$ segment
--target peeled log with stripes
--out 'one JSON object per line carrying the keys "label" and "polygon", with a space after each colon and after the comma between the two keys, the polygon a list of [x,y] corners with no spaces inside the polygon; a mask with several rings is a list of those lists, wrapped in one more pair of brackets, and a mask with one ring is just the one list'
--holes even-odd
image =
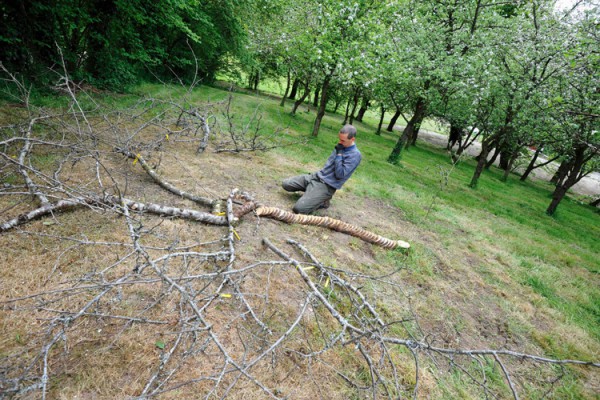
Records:
{"label": "peeled log with stripes", "polygon": [[258,216],[266,217],[289,223],[294,223],[306,225],[311,225],[325,227],[330,229],[357,237],[369,243],[376,244],[388,249],[393,249],[398,247],[406,249],[410,248],[410,244],[404,241],[398,240],[391,240],[367,231],[363,229],[336,219],[325,217],[297,214],[272,207],[260,207],[255,210]]}

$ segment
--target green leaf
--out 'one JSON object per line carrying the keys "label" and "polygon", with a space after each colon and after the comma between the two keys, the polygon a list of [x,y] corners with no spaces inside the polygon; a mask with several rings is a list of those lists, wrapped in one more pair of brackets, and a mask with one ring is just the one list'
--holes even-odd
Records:
{"label": "green leaf", "polygon": [[156,341],[155,346],[160,349],[163,350],[165,348],[165,344],[164,342],[159,340],[160,341]]}
{"label": "green leaf", "polygon": [[44,225],[48,226],[56,224],[56,222],[51,220],[47,221],[44,221],[43,224]]}
{"label": "green leaf", "polygon": [[17,333],[15,336],[15,340],[18,344],[23,345],[24,343],[23,337],[22,337],[20,333]]}

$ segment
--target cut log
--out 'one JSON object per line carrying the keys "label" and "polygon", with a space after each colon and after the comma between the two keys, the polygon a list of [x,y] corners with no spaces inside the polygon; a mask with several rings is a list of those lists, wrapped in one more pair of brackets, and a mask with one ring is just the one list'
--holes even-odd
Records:
{"label": "cut log", "polygon": [[283,222],[324,227],[333,230],[351,235],[367,242],[381,246],[388,249],[393,249],[399,247],[405,249],[410,248],[410,244],[401,240],[391,240],[342,221],[326,217],[297,214],[272,207],[260,207],[256,209],[256,215],[278,220]]}

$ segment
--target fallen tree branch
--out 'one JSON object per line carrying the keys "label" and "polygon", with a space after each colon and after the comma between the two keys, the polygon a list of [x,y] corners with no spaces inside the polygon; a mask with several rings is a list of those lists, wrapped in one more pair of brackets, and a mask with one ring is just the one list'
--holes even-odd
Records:
{"label": "fallen tree branch", "polygon": [[67,200],[61,200],[53,204],[51,203],[47,203],[41,207],[20,215],[5,222],[0,225],[0,232],[4,232],[34,220],[51,214],[55,212],[60,212],[72,209],[88,202],[73,199],[69,199]]}
{"label": "fallen tree branch", "polygon": [[[468,350],[462,349],[444,348],[433,346],[424,341],[404,339],[386,334],[384,330],[372,329],[362,321],[355,318],[351,319],[349,315],[340,313],[339,308],[323,294],[323,290],[318,287],[302,267],[300,262],[294,259],[272,244],[268,239],[264,238],[262,243],[276,254],[292,264],[310,289],[332,316],[340,324],[342,333],[351,336],[348,340],[342,341],[342,345],[354,343],[358,346],[360,340],[365,338],[376,343],[384,343],[400,345],[406,347],[414,356],[416,371],[416,384],[414,390],[414,398],[417,398],[419,375],[419,365],[417,352],[435,353],[452,356],[492,356],[497,363],[499,363],[506,378],[514,398],[518,400],[518,393],[505,364],[498,357],[502,355],[522,360],[528,360],[538,363],[544,363],[561,365],[572,364],[600,368],[600,362],[565,359],[552,359],[509,350],[479,349]],[[296,241],[289,240],[288,243],[298,245]]]}
{"label": "fallen tree branch", "polygon": [[124,149],[116,149],[121,153],[134,160],[134,163],[139,163],[147,173],[159,186],[176,195],[204,206],[213,207],[218,200],[214,200],[204,197],[191,194],[181,190],[158,175],[147,163],[141,154],[136,154]]}
{"label": "fallen tree branch", "polygon": [[151,203],[144,203],[138,202],[124,198],[120,199],[114,196],[107,196],[106,200],[116,205],[123,203],[132,210],[143,213],[145,212],[162,216],[168,216],[175,217],[216,225],[227,226],[227,218],[223,216],[217,216],[212,214],[191,209],[186,209]]}
{"label": "fallen tree branch", "polygon": [[333,272],[318,261],[303,245],[296,241],[292,240],[287,240],[288,243],[297,247],[312,260],[315,265],[331,280],[334,282],[338,282],[346,288],[355,293],[361,301],[361,307],[366,307],[375,319],[380,328],[385,327],[386,325],[381,318],[379,314],[367,300],[364,294],[356,287]]}
{"label": "fallen tree branch", "polygon": [[151,203],[144,203],[124,198],[120,199],[116,196],[108,195],[102,200],[98,199],[93,199],[73,198],[65,200],[61,200],[54,204],[49,204],[18,216],[1,224],[0,227],[0,232],[4,232],[31,221],[56,212],[69,210],[79,206],[87,204],[106,207],[107,204],[116,205],[124,204],[132,210],[141,213],[148,213],[163,216],[175,217],[214,225],[227,226],[227,221],[226,217],[218,216],[208,213],[192,209],[187,209]]}

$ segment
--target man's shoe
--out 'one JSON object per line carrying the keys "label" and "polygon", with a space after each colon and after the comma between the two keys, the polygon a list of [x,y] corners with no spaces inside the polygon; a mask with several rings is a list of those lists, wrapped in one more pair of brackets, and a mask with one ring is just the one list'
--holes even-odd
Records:
{"label": "man's shoe", "polygon": [[318,209],[328,209],[330,206],[330,200],[326,200],[323,204],[320,205]]}

